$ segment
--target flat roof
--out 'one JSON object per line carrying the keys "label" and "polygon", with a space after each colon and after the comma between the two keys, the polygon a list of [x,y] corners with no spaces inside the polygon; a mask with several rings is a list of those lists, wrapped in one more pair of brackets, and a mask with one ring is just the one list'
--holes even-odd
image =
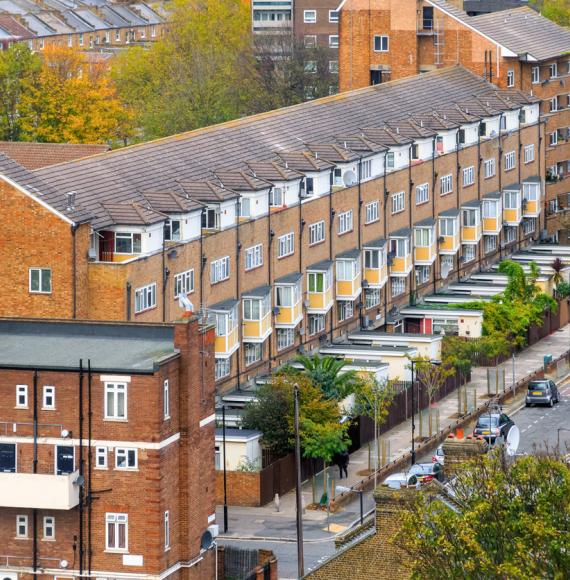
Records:
{"label": "flat roof", "polygon": [[[259,438],[264,434],[261,431],[248,429],[228,428],[226,427],[225,431],[226,435],[226,439],[243,440],[249,440]],[[223,439],[223,428],[215,428],[215,435],[216,439]]]}
{"label": "flat roof", "polygon": [[78,370],[80,358],[85,369],[89,360],[93,371],[99,373],[111,372],[152,374],[159,363],[173,356],[177,356],[179,352],[174,346],[174,325],[122,323],[99,323],[89,322],[0,319],[0,368],[42,369]]}
{"label": "flat roof", "polygon": [[438,341],[442,341],[442,336],[437,334],[398,333],[394,333],[371,331],[367,331],[356,331],[348,334],[348,340],[368,340],[372,341],[387,340],[402,341],[407,340],[425,342]]}

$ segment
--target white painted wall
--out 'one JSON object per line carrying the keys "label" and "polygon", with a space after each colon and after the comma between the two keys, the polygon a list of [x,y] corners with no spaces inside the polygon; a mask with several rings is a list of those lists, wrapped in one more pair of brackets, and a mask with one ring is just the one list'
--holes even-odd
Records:
{"label": "white painted wall", "polygon": [[220,229],[225,229],[234,226],[236,223],[236,201],[237,200],[233,199],[228,201],[222,202],[220,205]]}

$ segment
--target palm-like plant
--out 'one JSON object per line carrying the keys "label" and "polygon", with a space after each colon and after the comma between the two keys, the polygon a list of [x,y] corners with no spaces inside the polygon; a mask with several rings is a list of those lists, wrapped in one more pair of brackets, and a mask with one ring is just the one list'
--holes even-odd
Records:
{"label": "palm-like plant", "polygon": [[300,355],[294,360],[303,366],[305,374],[310,377],[313,382],[320,387],[326,398],[332,399],[341,400],[353,392],[358,382],[358,376],[356,372],[352,370],[343,372],[343,369],[347,364],[345,360],[336,359],[332,357],[316,355],[312,356]]}
{"label": "palm-like plant", "polygon": [[564,262],[559,258],[557,258],[552,262],[551,267],[554,272],[552,280],[556,288],[563,281],[563,277],[561,272],[564,268]]}

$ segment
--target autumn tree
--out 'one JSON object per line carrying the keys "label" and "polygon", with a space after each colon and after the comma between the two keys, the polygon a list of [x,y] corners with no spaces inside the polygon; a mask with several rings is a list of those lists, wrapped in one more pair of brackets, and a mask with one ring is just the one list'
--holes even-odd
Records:
{"label": "autumn tree", "polygon": [[553,455],[533,455],[507,460],[498,453],[492,452],[467,464],[446,489],[419,494],[413,508],[402,515],[403,525],[396,540],[409,554],[413,578],[477,580],[498,579],[525,580],[529,578],[567,578],[570,567],[570,471],[565,463]]}
{"label": "autumn tree", "polygon": [[568,0],[530,0],[529,4],[539,11],[545,17],[564,27],[570,27],[570,5]]}
{"label": "autumn tree", "polygon": [[41,66],[36,82],[29,85],[21,100],[21,126],[24,140],[44,142],[91,143],[113,142],[119,140],[125,140],[129,132],[129,114],[118,98],[109,76],[100,64],[87,67],[82,54],[74,49],[54,46],[47,46],[43,52]]}

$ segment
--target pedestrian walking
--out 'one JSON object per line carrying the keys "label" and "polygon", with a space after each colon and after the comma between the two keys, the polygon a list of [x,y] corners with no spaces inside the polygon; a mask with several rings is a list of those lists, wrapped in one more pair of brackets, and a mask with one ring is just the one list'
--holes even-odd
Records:
{"label": "pedestrian walking", "polygon": [[344,450],[340,455],[340,461],[339,466],[340,472],[340,476],[341,480],[344,472],[345,477],[348,478],[348,472],[347,470],[350,458],[350,456],[347,450]]}

